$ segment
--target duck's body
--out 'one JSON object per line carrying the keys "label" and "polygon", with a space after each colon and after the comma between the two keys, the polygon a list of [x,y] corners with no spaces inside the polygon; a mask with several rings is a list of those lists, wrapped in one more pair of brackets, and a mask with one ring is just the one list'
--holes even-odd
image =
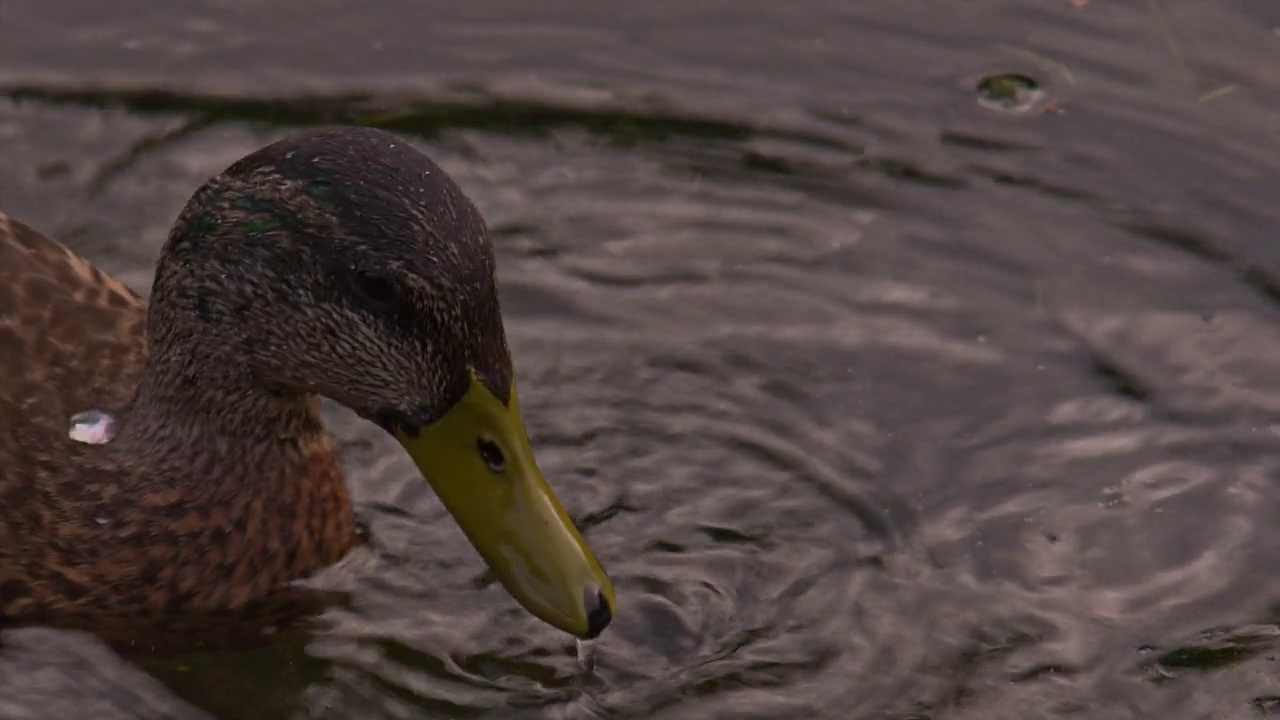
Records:
{"label": "duck's body", "polygon": [[[203,611],[238,608],[339,559],[354,542],[353,515],[348,493],[332,444],[322,431],[287,436],[227,439],[189,427],[140,436],[127,431],[101,447],[69,440],[70,417],[88,409],[124,417],[142,380],[147,360],[146,305],[135,293],[64,247],[22,223],[0,214],[0,379],[0,546],[0,617],[21,618],[100,613],[128,615],[161,611]],[[160,440],[178,441],[168,454]]]}
{"label": "duck's body", "polygon": [[[400,439],[482,553],[521,602],[545,619],[578,634],[596,634],[608,620],[612,589],[536,471],[519,418],[494,286],[492,254],[480,216],[440,169],[396,136],[362,128],[305,132],[250,155],[201,188],[181,215],[162,253],[149,306],[136,294],[54,241],[12,218],[0,214],[0,620],[103,613],[130,615],[236,609],[339,559],[355,542],[352,508],[338,462],[321,421],[317,395],[327,395],[383,426]],[[103,445],[68,438],[71,416],[92,409],[115,417],[115,435]]]}

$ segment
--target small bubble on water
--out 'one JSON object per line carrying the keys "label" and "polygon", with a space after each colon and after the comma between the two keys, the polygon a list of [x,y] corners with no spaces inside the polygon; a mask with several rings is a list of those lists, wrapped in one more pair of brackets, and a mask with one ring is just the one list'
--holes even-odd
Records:
{"label": "small bubble on water", "polygon": [[596,650],[594,641],[578,639],[576,642],[577,648],[577,657],[578,663],[584,672],[590,673],[594,672],[596,663]]}
{"label": "small bubble on water", "polygon": [[1029,76],[1013,73],[987,76],[981,79],[977,86],[978,102],[982,107],[1008,113],[1022,113],[1031,110],[1044,102],[1047,95],[1040,87],[1038,82]]}
{"label": "small bubble on water", "polygon": [[72,440],[88,444],[106,444],[114,438],[116,426],[114,417],[107,413],[95,409],[74,414],[71,419],[68,437]]}
{"label": "small bubble on water", "polygon": [[110,523],[110,518],[104,515],[96,515],[93,519],[95,523],[101,526],[104,526]]}

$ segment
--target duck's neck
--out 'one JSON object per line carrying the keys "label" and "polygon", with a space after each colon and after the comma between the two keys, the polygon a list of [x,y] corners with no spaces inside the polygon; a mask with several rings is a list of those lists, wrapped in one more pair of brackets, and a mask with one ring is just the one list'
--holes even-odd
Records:
{"label": "duck's neck", "polygon": [[155,530],[157,544],[181,546],[186,557],[180,588],[194,608],[221,608],[241,605],[338,560],[355,544],[354,516],[349,494],[332,444],[323,428],[317,398],[280,395],[262,391],[231,361],[202,363],[200,372],[190,373],[191,362],[177,361],[162,351],[151,357],[133,403],[119,417],[119,434],[108,443],[134,484],[125,502],[147,507],[130,511],[136,516],[169,518],[172,522]]}
{"label": "duck's neck", "polygon": [[205,363],[173,362],[162,349],[154,348],[123,428],[141,435],[148,443],[176,444],[175,450],[188,450],[189,439],[198,438],[201,442],[224,441],[242,448],[274,449],[282,453],[306,453],[308,449],[324,441],[326,437],[317,398],[293,394],[276,393],[257,387],[246,368],[233,360],[213,354]]}
{"label": "duck's neck", "polygon": [[197,338],[152,335],[146,368],[133,401],[119,420],[119,434],[112,442],[122,452],[151,467],[140,469],[173,484],[195,483],[209,491],[218,482],[238,485],[222,490],[250,495],[272,492],[258,477],[297,475],[299,483],[308,481],[301,473],[318,462],[333,460],[333,450],[321,419],[318,398],[273,391],[262,386],[244,361],[222,348],[199,342]]}

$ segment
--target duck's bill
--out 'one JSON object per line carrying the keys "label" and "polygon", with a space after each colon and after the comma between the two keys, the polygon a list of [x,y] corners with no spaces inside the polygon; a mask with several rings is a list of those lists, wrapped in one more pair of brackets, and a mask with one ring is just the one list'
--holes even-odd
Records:
{"label": "duck's bill", "polygon": [[611,620],[615,601],[613,585],[552,492],[535,463],[514,390],[509,403],[505,405],[479,381],[473,378],[468,394],[439,420],[410,437],[401,432],[395,433],[438,496],[503,585],[523,607],[552,626],[586,639],[598,635]]}

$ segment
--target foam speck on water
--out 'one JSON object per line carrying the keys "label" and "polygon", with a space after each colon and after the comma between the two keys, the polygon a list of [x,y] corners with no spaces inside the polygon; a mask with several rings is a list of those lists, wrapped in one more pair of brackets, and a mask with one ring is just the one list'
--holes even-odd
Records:
{"label": "foam speck on water", "polygon": [[72,440],[88,444],[105,444],[111,441],[116,433],[115,420],[112,415],[98,410],[90,410],[75,414],[71,419],[68,437]]}

